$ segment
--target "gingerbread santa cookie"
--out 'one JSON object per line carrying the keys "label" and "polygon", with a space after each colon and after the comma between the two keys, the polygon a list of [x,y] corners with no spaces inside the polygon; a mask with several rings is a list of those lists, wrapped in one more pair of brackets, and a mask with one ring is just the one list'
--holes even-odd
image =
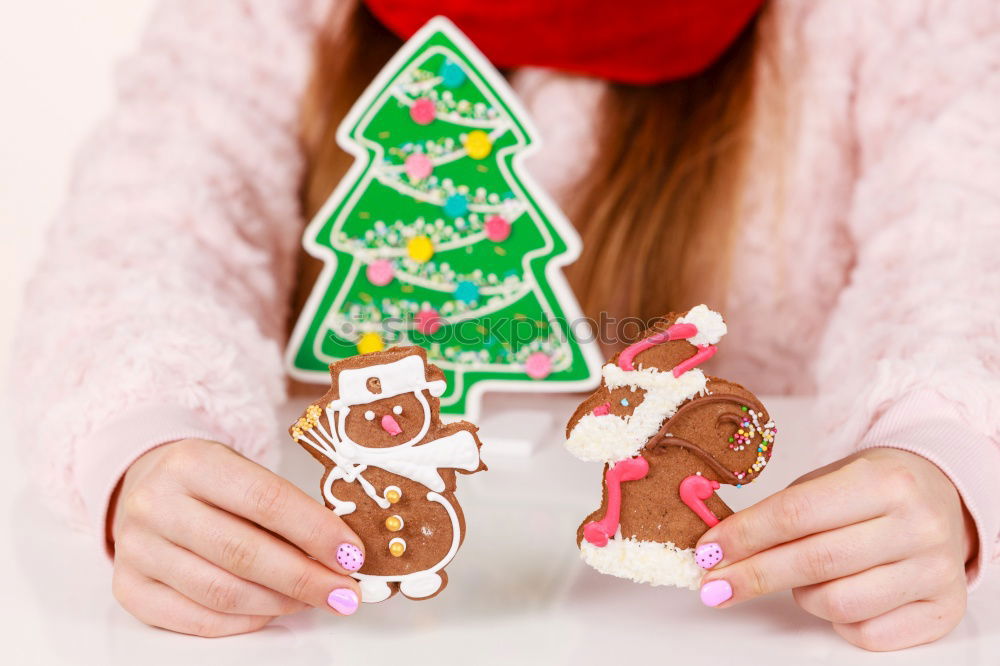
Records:
{"label": "gingerbread santa cookie", "polygon": [[[584,561],[598,571],[639,582],[697,589],[703,570],[696,561],[693,547],[707,529],[734,512],[714,493],[723,483],[739,487],[753,481],[765,467],[772,453],[776,429],[765,408],[751,392],[738,384],[704,374],[697,366],[716,354],[716,344],[727,331],[722,316],[701,304],[680,317],[673,313],[666,315],[637,342],[616,355],[602,369],[602,386],[579,406],[568,424],[566,447],[579,459],[604,463],[602,506],[584,519],[576,537]],[[712,552],[699,555],[711,559]]]}
{"label": "gingerbread santa cookie", "polygon": [[366,550],[363,566],[352,576],[359,580],[363,602],[379,602],[399,591],[412,600],[434,597],[448,584],[444,568],[453,559],[463,539],[465,528],[463,513],[455,495],[456,473],[468,474],[487,469],[480,459],[480,443],[475,425],[462,421],[444,425],[439,418],[439,399],[446,387],[441,370],[428,362],[424,349],[412,346],[347,358],[330,365],[331,388],[321,399],[310,405],[290,430],[291,437],[326,467],[321,486],[325,503],[361,537]]}

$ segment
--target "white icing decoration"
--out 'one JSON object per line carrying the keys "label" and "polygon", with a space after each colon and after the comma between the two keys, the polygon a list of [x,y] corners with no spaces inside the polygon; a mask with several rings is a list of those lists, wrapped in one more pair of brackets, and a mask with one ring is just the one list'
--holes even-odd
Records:
{"label": "white icing decoration", "polygon": [[[451,503],[438,493],[430,492],[426,496],[426,500],[437,502],[443,505],[449,516],[452,529],[452,543],[450,549],[441,560],[427,569],[407,574],[379,575],[369,575],[357,573],[350,574],[360,582],[363,602],[376,602],[384,600],[388,595],[380,596],[384,590],[388,591],[387,582],[399,582],[401,591],[408,596],[418,598],[432,595],[439,589],[442,581],[437,572],[446,566],[454,557],[459,547],[461,540],[460,526],[456,512]],[[414,592],[411,595],[407,590]],[[436,579],[436,584],[432,586]]]}
{"label": "white icing decoration", "polygon": [[398,415],[402,414],[403,410],[403,409],[401,405],[397,405],[392,408],[393,413],[397,415]]}
{"label": "white icing decoration", "polygon": [[677,324],[685,323],[695,325],[699,332],[687,340],[696,346],[717,344],[727,332],[727,327],[720,313],[710,310],[706,305],[702,304],[693,308],[685,315],[676,320]]}
{"label": "white icing decoration", "polygon": [[661,372],[654,368],[626,371],[609,362],[602,370],[606,386],[610,390],[626,386],[645,389],[644,399],[629,416],[622,417],[611,413],[599,416],[591,414],[584,415],[569,433],[565,446],[576,457],[586,461],[609,463],[633,457],[676,411],[680,404],[706,391],[707,380],[702,370],[695,368],[675,378],[671,372]]}
{"label": "white icing decoration", "polygon": [[375,412],[371,410],[367,410],[364,415],[365,419],[369,421],[370,421],[374,420],[375,416]]}
{"label": "white icing decoration", "polygon": [[696,564],[693,549],[680,549],[670,542],[666,543],[638,540],[634,538],[623,539],[618,535],[602,548],[597,547],[584,540],[581,544],[581,557],[587,564],[602,573],[631,580],[638,583],[647,583],[654,586],[669,585],[694,590],[698,589],[704,571]]}
{"label": "white icing decoration", "polygon": [[[399,582],[402,591],[413,598],[433,595],[440,587],[442,580],[437,573],[455,556],[461,541],[461,528],[455,507],[439,493],[445,491],[445,484],[438,471],[444,467],[472,471],[480,466],[479,450],[472,432],[464,430],[418,445],[427,434],[431,421],[431,411],[423,391],[428,390],[435,396],[441,395],[446,387],[442,380],[426,382],[426,365],[420,356],[412,355],[395,362],[342,371],[339,378],[349,371],[353,375],[346,381],[338,381],[340,399],[329,404],[325,411],[329,424],[335,424],[333,432],[328,432],[320,421],[312,428],[304,429],[298,439],[335,463],[323,480],[323,494],[338,517],[356,511],[356,503],[339,500],[332,493],[333,482],[339,479],[360,484],[368,496],[385,510],[392,504],[361,475],[369,467],[377,467],[430,488],[425,500],[440,503],[448,513],[452,530],[452,544],[447,554],[437,563],[425,570],[403,574],[377,576],[355,573],[351,575],[361,582],[362,602],[377,602],[389,597],[388,582]],[[350,439],[345,430],[346,417],[352,407],[374,401],[403,394],[411,391],[423,409],[423,422],[416,436],[399,445],[381,448],[366,447]],[[379,379],[383,391],[376,395],[367,390],[367,382],[372,376]],[[395,485],[385,489],[400,491]]]}
{"label": "white icing decoration", "polygon": [[[377,400],[428,390],[434,397],[440,397],[447,386],[443,380],[426,380],[426,368],[423,358],[413,353],[393,362],[343,370],[339,372],[337,382],[339,399],[330,403],[327,408],[336,411],[346,407],[362,404],[368,404]],[[381,389],[379,393],[374,393],[368,389],[367,383],[370,378],[378,378]]]}

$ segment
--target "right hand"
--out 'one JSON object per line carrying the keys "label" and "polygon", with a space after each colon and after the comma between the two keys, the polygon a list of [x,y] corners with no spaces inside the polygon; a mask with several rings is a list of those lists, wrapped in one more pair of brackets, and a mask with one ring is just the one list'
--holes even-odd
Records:
{"label": "right hand", "polygon": [[163,445],[144,454],[127,469],[112,505],[109,523],[115,551],[113,593],[124,608],[145,623],[178,632],[209,637],[256,631],[275,617],[295,612],[309,606],[323,608],[336,615],[349,615],[356,611],[360,597],[357,583],[338,559],[357,569],[363,561],[363,544],[341,519],[292,484],[219,443],[190,438]]}

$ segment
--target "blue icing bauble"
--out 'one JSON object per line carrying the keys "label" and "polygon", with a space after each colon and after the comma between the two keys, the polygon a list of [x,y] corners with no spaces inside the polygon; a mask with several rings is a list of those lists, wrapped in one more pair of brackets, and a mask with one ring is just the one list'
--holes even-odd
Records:
{"label": "blue icing bauble", "polygon": [[479,297],[479,289],[476,284],[470,281],[464,280],[459,282],[454,292],[454,298],[467,304],[477,301]]}
{"label": "blue icing bauble", "polygon": [[464,195],[458,194],[453,194],[446,199],[444,206],[444,212],[451,217],[459,217],[464,215],[468,212],[469,204],[467,199]]}
{"label": "blue icing bauble", "polygon": [[451,61],[446,61],[441,67],[439,71],[439,75],[442,79],[442,84],[447,88],[455,88],[466,82],[467,75],[461,66]]}

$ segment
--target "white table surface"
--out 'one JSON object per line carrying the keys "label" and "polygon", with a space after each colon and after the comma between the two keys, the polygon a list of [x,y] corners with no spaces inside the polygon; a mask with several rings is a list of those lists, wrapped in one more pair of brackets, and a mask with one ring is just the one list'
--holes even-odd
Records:
{"label": "white table surface", "polygon": [[[110,595],[110,567],[87,536],[66,531],[28,492],[9,445],[0,470],[0,526],[9,537],[0,548],[0,571],[5,573],[0,591],[0,664],[168,664],[209,663],[214,665],[299,664],[624,664],[652,659],[668,664],[1000,664],[1000,588],[995,583],[973,594],[965,620],[950,636],[932,645],[891,654],[870,654],[846,644],[823,622],[801,612],[786,593],[721,611],[703,607],[694,592],[635,584],[596,573],[581,563],[573,540],[578,523],[600,502],[600,467],[574,459],[561,448],[561,423],[576,401],[567,395],[534,399],[559,416],[549,431],[536,433],[540,448],[531,456],[509,456],[485,449],[488,473],[459,478],[459,492],[469,527],[465,545],[448,569],[450,586],[436,599],[415,603],[399,596],[379,605],[364,605],[355,616],[343,620],[313,609],[281,620],[255,634],[208,641],[145,627],[122,610]],[[809,468],[811,449],[807,400],[771,399],[765,401],[781,428],[776,455],[762,479],[743,489],[724,488],[724,497],[739,509],[780,488]],[[316,497],[321,468],[289,441],[281,471]],[[487,409],[510,408],[509,398],[488,398]]]}

